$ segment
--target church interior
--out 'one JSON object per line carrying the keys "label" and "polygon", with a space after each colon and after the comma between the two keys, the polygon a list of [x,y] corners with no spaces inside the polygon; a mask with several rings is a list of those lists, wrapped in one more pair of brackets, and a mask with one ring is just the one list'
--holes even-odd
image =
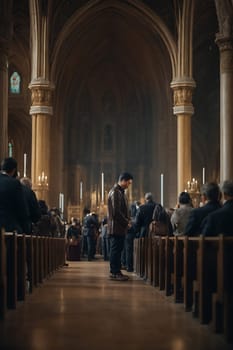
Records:
{"label": "church interior", "polygon": [[[180,191],[189,191],[198,206],[201,184],[214,181],[220,184],[225,180],[233,180],[233,106],[232,102],[233,80],[233,0],[0,0],[0,158],[13,157],[18,161],[18,177],[29,177],[38,199],[45,200],[50,208],[59,208],[63,218],[82,217],[84,208],[89,208],[101,216],[106,214],[108,192],[124,170],[133,175],[133,182],[128,194],[129,202],[143,201],[145,193],[151,192],[156,202],[160,202],[167,208],[174,208]],[[121,284],[107,280],[108,266],[104,261],[72,262],[65,266],[64,243],[53,256],[50,239],[19,237],[19,247],[6,245],[14,235],[0,235],[0,349],[49,350],[78,349],[138,349],[155,348],[159,350],[229,350],[233,348],[221,334],[217,334],[182,309],[182,305],[173,303],[173,295],[163,295],[168,273],[175,286],[174,277],[168,270],[166,263],[162,262],[164,285],[159,281],[156,289],[150,285],[155,279],[150,269],[155,263],[150,255],[143,261],[149,282],[141,279],[141,261],[129,282]],[[232,298],[227,300],[230,312],[223,310],[223,282],[215,281],[215,318],[216,329],[226,329],[230,338],[232,323]],[[30,294],[25,303],[18,305],[16,276],[22,270],[25,278],[25,261],[22,262],[19,251],[23,252],[32,276]],[[5,277],[5,245],[10,252],[7,268],[8,279],[14,284],[13,292],[14,310],[7,310],[4,321],[1,312],[5,315],[6,295],[2,293]],[[225,241],[221,237],[218,242],[222,255],[214,253],[217,274],[224,265]],[[162,254],[168,257],[169,241],[164,241]],[[142,245],[136,258],[143,256]],[[205,247],[202,240],[198,248]],[[198,283],[199,290],[205,283]],[[11,280],[12,268],[15,275]]]}
{"label": "church interior", "polygon": [[[1,111],[1,158],[11,154],[17,159],[20,177],[25,174],[32,179],[33,187],[39,198],[44,197],[51,207],[59,206],[59,194],[63,195],[64,217],[69,209],[79,213],[83,205],[98,210],[104,203],[108,192],[122,171],[130,171],[134,177],[130,200],[141,200],[146,192],[152,192],[159,202],[162,190],[165,207],[175,207],[178,193],[187,188],[187,183],[194,178],[201,186],[205,170],[205,181],[222,181],[224,176],[232,176],[232,156],[229,147],[232,108],[220,105],[230,103],[230,95],[226,96],[221,89],[230,85],[231,67],[220,68],[221,55],[229,55],[225,65],[230,65],[231,48],[222,52],[222,36],[231,40],[222,23],[232,14],[232,4],[212,0],[202,1],[150,1],[80,1],[76,0],[52,1],[2,1],[1,2],[1,18],[0,40],[1,46]],[[221,78],[226,69],[228,78]],[[161,174],[163,174],[163,188],[161,188]]]}

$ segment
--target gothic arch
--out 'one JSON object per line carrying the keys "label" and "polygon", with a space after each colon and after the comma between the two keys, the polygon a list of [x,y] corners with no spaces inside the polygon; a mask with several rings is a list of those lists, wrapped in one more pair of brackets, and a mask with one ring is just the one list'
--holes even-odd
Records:
{"label": "gothic arch", "polygon": [[159,16],[158,16],[143,4],[135,0],[128,0],[127,3],[123,3],[113,0],[102,1],[98,0],[93,0],[80,10],[77,10],[64,27],[63,31],[59,35],[55,44],[51,58],[52,65],[51,70],[51,79],[54,80],[55,74],[62,50],[62,47],[73,31],[78,27],[82,28],[82,26],[89,25],[94,18],[100,15],[105,11],[110,10],[114,12],[119,13],[124,16],[132,16],[135,20],[140,22],[150,29],[153,33],[158,33],[168,52],[171,64],[173,77],[176,77],[177,57],[177,47],[173,38],[170,32]]}

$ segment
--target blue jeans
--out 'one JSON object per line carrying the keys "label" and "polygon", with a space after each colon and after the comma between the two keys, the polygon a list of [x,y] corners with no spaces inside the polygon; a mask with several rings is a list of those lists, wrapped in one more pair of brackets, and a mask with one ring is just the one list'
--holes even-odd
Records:
{"label": "blue jeans", "polygon": [[126,236],[119,236],[114,235],[110,236],[110,259],[109,257],[110,263],[110,273],[115,274],[119,273],[121,269],[121,254],[124,247],[125,237]]}

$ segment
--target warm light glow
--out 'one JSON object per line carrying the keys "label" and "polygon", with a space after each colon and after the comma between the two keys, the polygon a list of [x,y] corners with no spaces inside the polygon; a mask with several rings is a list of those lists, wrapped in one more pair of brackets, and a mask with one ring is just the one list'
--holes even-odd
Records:
{"label": "warm light glow", "polygon": [[48,185],[48,179],[47,174],[46,176],[43,170],[41,174],[41,175],[38,176],[38,184],[39,186],[43,186],[47,187]]}
{"label": "warm light glow", "polygon": [[193,177],[192,181],[187,181],[187,191],[190,192],[198,192],[198,181],[194,178]]}

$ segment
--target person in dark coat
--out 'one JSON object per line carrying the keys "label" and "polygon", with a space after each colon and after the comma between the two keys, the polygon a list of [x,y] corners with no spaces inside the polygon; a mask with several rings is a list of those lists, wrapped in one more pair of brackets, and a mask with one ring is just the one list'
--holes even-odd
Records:
{"label": "person in dark coat", "polygon": [[114,280],[120,281],[124,281],[128,280],[128,276],[123,275],[121,271],[121,254],[124,247],[125,237],[131,225],[130,221],[129,210],[127,200],[125,194],[125,190],[129,187],[132,182],[133,178],[131,174],[127,173],[123,173],[119,176],[118,183],[113,186],[108,195],[108,232],[110,236],[110,278]]}
{"label": "person in dark coat", "polygon": [[201,190],[202,196],[202,201],[205,204],[201,207],[192,209],[189,215],[188,221],[185,228],[184,233],[185,235],[192,236],[200,235],[201,231],[202,223],[206,216],[210,213],[220,208],[221,207],[220,196],[220,189],[217,183],[211,182],[212,183],[207,183],[203,185]]}
{"label": "person in dark coat", "polygon": [[41,216],[41,213],[37,198],[35,193],[32,189],[32,185],[31,181],[28,177],[24,177],[20,179],[20,181],[23,187],[23,191],[25,196],[26,202],[28,209],[28,216],[26,224],[25,233],[28,234],[32,234],[32,225],[37,223]]}
{"label": "person in dark coat", "polygon": [[52,232],[54,231],[55,223],[52,217],[49,212],[47,204],[45,201],[46,200],[38,200],[38,204],[40,209],[41,216],[37,223],[34,225],[33,232],[35,235],[42,236],[52,236]]}
{"label": "person in dark coat", "polygon": [[4,159],[1,164],[0,181],[0,228],[4,228],[8,232],[18,231],[16,233],[24,233],[27,225],[28,212],[25,197],[23,193],[23,189],[21,184],[19,180],[15,178],[17,175],[17,162],[14,158],[10,157]]}
{"label": "person in dark coat", "polygon": [[82,231],[80,221],[76,218],[72,218],[71,220],[71,224],[67,231],[67,260],[76,261],[80,261],[81,249],[81,237]]}
{"label": "person in dark coat", "polygon": [[83,226],[87,241],[87,249],[88,261],[90,261],[94,259],[95,258],[96,246],[97,234],[99,226],[98,219],[95,213],[90,213],[85,216]]}
{"label": "person in dark coat", "polygon": [[153,213],[156,203],[153,199],[153,197],[152,193],[146,193],[145,196],[145,204],[141,205],[137,211],[135,221],[132,227],[132,229],[135,233],[137,237],[141,238],[142,237],[147,237],[149,232],[149,226],[152,221]]}
{"label": "person in dark coat", "polygon": [[222,207],[216,210],[208,215],[203,223],[203,227],[200,233],[205,236],[216,236],[220,234],[223,234],[227,236],[233,236],[233,181],[229,181],[224,181],[222,188],[222,191],[224,203]]}

